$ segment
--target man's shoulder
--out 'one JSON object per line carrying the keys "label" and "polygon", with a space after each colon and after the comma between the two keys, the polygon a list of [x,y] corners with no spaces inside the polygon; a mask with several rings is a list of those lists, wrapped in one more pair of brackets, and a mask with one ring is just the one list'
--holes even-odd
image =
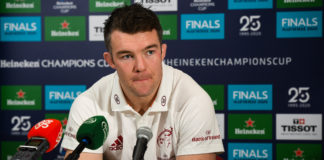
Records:
{"label": "man's shoulder", "polygon": [[200,86],[191,76],[184,72],[178,69],[172,68],[171,68],[173,76],[173,90],[189,91],[187,92],[194,94],[198,92],[202,91]]}
{"label": "man's shoulder", "polygon": [[81,96],[85,96],[91,98],[98,98],[102,96],[107,96],[106,94],[110,93],[107,91],[111,91],[112,89],[113,84],[114,80],[116,74],[115,73],[111,73],[111,74],[105,76],[101,78],[97,81],[89,88],[83,93],[82,92]]}
{"label": "man's shoulder", "polygon": [[172,86],[172,99],[178,103],[186,103],[195,99],[201,99],[199,98],[205,99],[209,99],[209,97],[205,90],[189,75],[178,69],[172,68],[173,67],[169,68],[169,73],[172,72],[173,79]]}
{"label": "man's shoulder", "polygon": [[109,74],[105,76],[104,76],[94,83],[90,88],[96,88],[101,87],[99,88],[105,87],[109,87],[109,85],[106,85],[113,82],[116,75],[116,72],[112,72],[114,73]]}
{"label": "man's shoulder", "polygon": [[173,84],[181,83],[182,84],[184,82],[191,83],[195,83],[195,82],[191,76],[181,70],[177,69],[178,68],[174,68],[171,66],[165,65],[164,67],[165,73],[168,75],[166,76],[171,76],[172,78]]}

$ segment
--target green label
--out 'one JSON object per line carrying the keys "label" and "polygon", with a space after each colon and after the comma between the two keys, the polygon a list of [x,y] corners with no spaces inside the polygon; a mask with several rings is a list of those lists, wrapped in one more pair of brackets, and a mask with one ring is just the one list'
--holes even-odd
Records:
{"label": "green label", "polygon": [[176,40],[177,38],[177,15],[158,15],[159,20],[163,30],[163,40]]}
{"label": "green label", "polygon": [[45,40],[48,41],[83,41],[86,39],[85,30],[86,26],[85,25],[85,17],[81,16],[68,16],[66,17],[45,17]]}
{"label": "green label", "polygon": [[60,121],[61,121],[63,129],[65,129],[65,128],[67,124],[68,117],[68,113],[55,113],[57,114],[52,113],[48,113],[46,114],[45,115],[45,119],[56,119]]}
{"label": "green label", "polygon": [[224,110],[224,85],[201,85],[202,88],[208,93],[212,100],[214,105],[215,110]]}
{"label": "green label", "polygon": [[40,8],[41,5],[40,0],[1,0],[0,3],[0,13],[40,13]]}
{"label": "green label", "polygon": [[272,115],[270,114],[229,114],[228,117],[228,135],[229,139],[272,139]]}
{"label": "green label", "polygon": [[125,5],[130,5],[131,1],[129,0],[89,0],[89,8],[90,12],[111,12],[116,8],[121,7]]}
{"label": "green label", "polygon": [[322,148],[321,144],[277,144],[276,147],[276,151],[277,155],[276,159],[279,160],[322,160]]}
{"label": "green label", "polygon": [[29,86],[25,85],[27,86],[2,86],[1,89],[1,108],[4,110],[41,110],[42,106],[41,99],[42,89],[41,91],[41,86]]}
{"label": "green label", "polygon": [[304,8],[317,7],[321,7],[322,5],[323,0],[277,0],[277,8]]}
{"label": "green label", "polygon": [[22,145],[26,142],[20,141],[4,141],[2,142],[1,143],[1,160],[11,160],[13,156],[17,151],[17,149],[19,145]]}

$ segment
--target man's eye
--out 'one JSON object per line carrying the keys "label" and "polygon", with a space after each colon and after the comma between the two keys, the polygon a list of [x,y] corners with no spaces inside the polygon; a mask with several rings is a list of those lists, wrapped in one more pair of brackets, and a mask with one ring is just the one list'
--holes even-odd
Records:
{"label": "man's eye", "polygon": [[120,58],[124,59],[128,59],[132,57],[129,55],[125,55]]}
{"label": "man's eye", "polygon": [[150,55],[154,54],[154,51],[152,50],[146,52],[148,53],[146,54]]}

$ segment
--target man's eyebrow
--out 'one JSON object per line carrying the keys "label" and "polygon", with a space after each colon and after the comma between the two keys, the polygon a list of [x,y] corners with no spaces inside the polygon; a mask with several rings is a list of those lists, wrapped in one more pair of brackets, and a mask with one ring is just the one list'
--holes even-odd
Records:
{"label": "man's eyebrow", "polygon": [[144,51],[152,48],[158,48],[158,45],[157,44],[153,44],[151,45],[150,45],[146,47],[143,49]]}
{"label": "man's eyebrow", "polygon": [[124,54],[133,53],[131,51],[125,50],[120,50],[122,51],[119,51],[115,54],[119,55],[120,54]]}
{"label": "man's eyebrow", "polygon": [[[120,54],[124,54],[133,53],[131,51],[127,50],[121,50],[115,53],[118,55]],[[157,44],[154,44],[150,45],[144,48],[143,51],[153,48],[158,48],[158,45]]]}

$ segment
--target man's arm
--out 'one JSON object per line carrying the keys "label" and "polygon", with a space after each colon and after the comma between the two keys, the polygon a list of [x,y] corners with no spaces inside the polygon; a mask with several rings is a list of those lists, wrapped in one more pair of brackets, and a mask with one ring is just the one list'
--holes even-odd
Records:
{"label": "man's arm", "polygon": [[[79,159],[77,160],[103,160],[103,156],[102,154],[92,153],[81,153]],[[68,155],[72,153],[72,152],[71,150],[67,150],[65,155],[64,159],[66,159]]]}
{"label": "man's arm", "polygon": [[[195,96],[188,95],[190,96],[190,98],[183,107],[182,113],[178,122],[178,129],[179,137],[177,145],[177,150],[176,152],[177,158],[190,159],[202,159],[215,160],[217,156],[216,155],[224,152],[224,148],[222,142],[219,130],[213,103],[207,93],[200,88],[196,91],[201,93]],[[202,140],[201,137],[206,137],[208,138]]]}
{"label": "man's arm", "polygon": [[210,153],[206,154],[201,154],[189,155],[185,155],[177,156],[176,159],[179,160],[216,160],[216,154],[214,153]]}

